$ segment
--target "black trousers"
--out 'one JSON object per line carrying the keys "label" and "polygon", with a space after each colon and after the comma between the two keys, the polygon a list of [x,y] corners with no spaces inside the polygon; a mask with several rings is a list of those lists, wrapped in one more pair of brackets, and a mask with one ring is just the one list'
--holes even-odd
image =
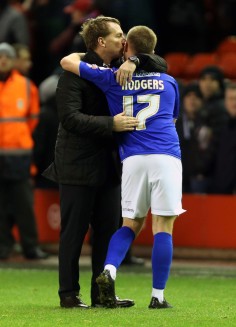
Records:
{"label": "black trousers", "polygon": [[118,229],[120,220],[121,196],[121,192],[120,185],[113,185],[101,187],[94,187],[66,185],[59,185],[60,196],[61,216],[61,226],[59,248],[59,296],[62,297],[69,295],[78,295],[80,291],[79,276],[79,266],[78,264],[84,239],[90,224],[93,231],[92,261],[91,298],[93,302],[99,295],[98,288],[96,282],[96,277],[104,270],[104,263],[110,239],[113,233]]}
{"label": "black trousers", "polygon": [[0,249],[7,249],[11,250],[14,243],[14,239],[11,232],[13,225],[17,225],[19,231],[22,248],[24,253],[31,252],[38,244],[38,238],[36,225],[33,204],[33,192],[32,187],[29,180],[11,181],[7,180],[0,180]]}

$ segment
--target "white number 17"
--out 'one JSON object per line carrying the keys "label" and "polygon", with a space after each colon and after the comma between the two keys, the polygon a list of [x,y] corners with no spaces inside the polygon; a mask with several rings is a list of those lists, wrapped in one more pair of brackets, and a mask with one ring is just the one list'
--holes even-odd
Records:
{"label": "white number 17", "polygon": [[[141,130],[146,129],[146,119],[152,116],[158,112],[160,103],[160,95],[148,94],[144,94],[146,95],[138,95],[137,98],[137,103],[147,103],[147,107],[146,105],[142,110],[141,109],[135,117],[139,120],[139,124],[136,128],[136,130]],[[127,116],[133,116],[133,96],[123,96],[123,110]]]}

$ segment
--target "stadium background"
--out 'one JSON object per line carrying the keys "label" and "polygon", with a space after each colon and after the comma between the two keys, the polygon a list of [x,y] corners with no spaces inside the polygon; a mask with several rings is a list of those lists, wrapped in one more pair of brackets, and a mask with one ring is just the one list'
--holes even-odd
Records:
{"label": "stadium background", "polygon": [[[156,51],[159,55],[166,57],[169,67],[169,72],[180,81],[185,83],[198,78],[199,71],[207,64],[216,64],[224,70],[226,78],[236,79],[236,23],[234,15],[236,11],[236,1],[232,0],[167,0],[163,1],[149,0],[96,0],[93,7],[102,14],[116,17],[120,20],[124,32],[134,25],[148,25],[158,34],[158,45]],[[235,196],[184,195],[183,202],[187,212],[176,224],[174,239],[177,249],[175,255],[190,257],[211,257],[235,259],[235,253],[236,243],[234,235],[235,225],[234,213],[236,208]],[[59,59],[68,52],[69,47],[60,51],[52,50],[56,38],[71,25],[70,16],[62,9],[72,1],[55,0],[53,1],[33,1],[35,5],[34,9],[27,13],[31,36],[30,46],[32,51],[33,66],[30,75],[33,81],[38,85],[58,67]],[[59,233],[59,210],[58,193],[54,190],[35,189],[35,209],[39,232],[40,242],[44,244],[57,244]],[[142,250],[142,255],[149,256],[150,252],[149,247],[151,243],[151,230],[149,221],[135,244],[146,247],[146,252]],[[13,5],[21,9],[21,5],[26,1],[10,1]],[[226,217],[224,224],[224,233],[222,233],[221,217]],[[207,255],[203,250],[208,249]],[[229,55],[225,60],[224,55]]]}

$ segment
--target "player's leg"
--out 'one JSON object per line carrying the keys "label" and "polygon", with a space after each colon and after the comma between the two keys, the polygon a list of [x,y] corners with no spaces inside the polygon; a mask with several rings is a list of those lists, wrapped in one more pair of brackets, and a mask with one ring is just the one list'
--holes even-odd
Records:
{"label": "player's leg", "polygon": [[113,308],[115,305],[114,281],[116,277],[116,270],[120,265],[124,258],[133,241],[140,231],[142,229],[143,223],[148,212],[150,200],[146,193],[147,187],[146,175],[144,172],[145,164],[143,156],[135,156],[135,162],[133,157],[126,159],[123,164],[122,185],[122,203],[123,225],[111,238],[105,263],[105,271],[96,279],[99,286],[100,292],[106,305]]}
{"label": "player's leg", "polygon": [[91,255],[92,263],[91,295],[92,306],[99,304],[100,300],[98,286],[96,282],[96,279],[101,273],[104,269],[104,263],[105,261],[109,243],[112,236],[119,227],[121,211],[120,203],[121,199],[121,189],[120,185],[104,185],[106,186],[99,187],[96,196],[93,213],[91,221],[91,225],[93,233],[92,238],[92,251]]}
{"label": "player's leg", "polygon": [[126,254],[131,244],[140,231],[150,206],[150,193],[148,187],[148,183],[146,171],[146,156],[132,156],[123,161],[122,182],[122,207],[123,225],[113,236],[110,242],[105,264],[106,269],[108,265],[112,265],[111,275],[115,280],[116,270],[120,265]]}
{"label": "player's leg", "polygon": [[105,269],[110,270],[111,276],[114,280],[116,277],[116,271],[120,265],[124,258],[132,243],[135,238],[139,233],[142,228],[143,224],[145,218],[137,218],[133,219],[127,218],[123,218],[123,224],[121,228],[113,235],[110,241],[108,251],[105,262]]}
{"label": "player's leg", "polygon": [[153,278],[152,299],[149,308],[165,308],[172,307],[164,300],[164,291],[169,275],[172,261],[173,249],[172,234],[174,222],[176,216],[164,217],[160,216],[152,215],[153,222],[152,223],[154,239],[152,254],[152,264]]}
{"label": "player's leg", "polygon": [[[132,219],[128,218],[124,218],[123,225],[119,230],[115,232],[110,241],[106,258],[104,270],[96,280],[98,284],[100,293],[100,299],[101,303],[108,307],[112,308],[117,307],[117,303],[115,295],[115,286],[116,272],[118,268],[123,260],[133,241],[136,236],[142,228],[142,225],[145,218]],[[134,302],[131,304],[134,305]]]}
{"label": "player's leg", "polygon": [[[123,218],[123,224],[121,228],[113,235],[110,242],[106,259],[105,263],[105,267],[103,273],[97,278],[97,282],[99,286],[101,303],[108,307],[112,308],[117,307],[129,307],[135,304],[129,300],[120,300],[119,298],[120,305],[117,305],[117,299],[115,296],[115,284],[116,274],[117,270],[130,247],[134,239],[139,233],[142,229],[146,217],[141,218],[137,218],[133,219],[127,218]],[[121,302],[124,302],[123,306]]]}
{"label": "player's leg", "polygon": [[150,163],[149,177],[152,182],[151,201],[151,209],[153,221],[153,226],[152,224],[154,239],[152,257],[153,283],[151,304],[150,302],[149,308],[156,309],[172,307],[164,300],[164,291],[169,275],[172,259],[173,250],[172,233],[175,219],[180,214],[184,212],[181,201],[182,195],[182,168],[180,160],[170,156],[160,155],[154,155]]}
{"label": "player's leg", "polygon": [[109,250],[106,258],[105,265],[113,265],[115,270],[111,272],[113,278],[115,278],[115,271],[120,265],[131,244],[140,231],[150,206],[150,193],[148,187],[146,168],[146,156],[133,156],[128,158],[123,162],[122,181],[122,207],[123,225],[113,236],[109,245]]}

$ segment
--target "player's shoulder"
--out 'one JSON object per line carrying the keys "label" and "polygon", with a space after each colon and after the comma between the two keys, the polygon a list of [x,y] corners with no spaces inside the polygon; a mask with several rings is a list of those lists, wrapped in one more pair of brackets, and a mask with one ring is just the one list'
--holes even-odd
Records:
{"label": "player's shoulder", "polygon": [[166,73],[161,73],[161,78],[166,81],[169,81],[170,83],[177,84],[177,83],[176,79],[172,76]]}

